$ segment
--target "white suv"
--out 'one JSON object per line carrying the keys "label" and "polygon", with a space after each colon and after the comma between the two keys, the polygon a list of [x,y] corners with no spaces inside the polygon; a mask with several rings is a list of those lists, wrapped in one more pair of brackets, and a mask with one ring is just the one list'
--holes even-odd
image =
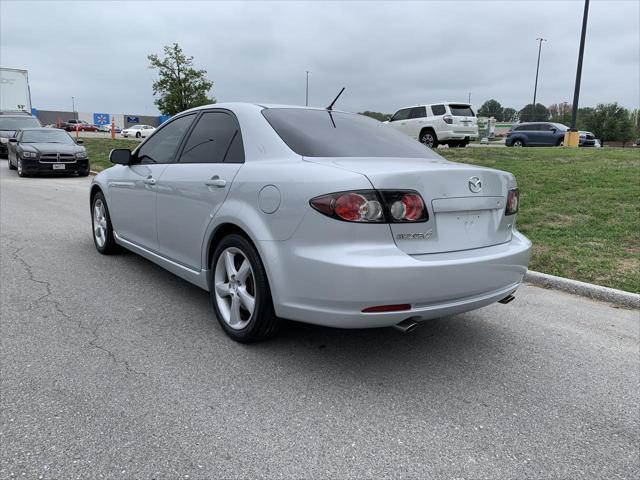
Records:
{"label": "white suv", "polygon": [[477,119],[469,103],[461,103],[443,102],[438,104],[422,105],[400,109],[389,119],[388,123],[398,130],[418,140],[430,148],[435,148],[440,144],[446,144],[450,147],[465,147],[471,139],[478,139]]}

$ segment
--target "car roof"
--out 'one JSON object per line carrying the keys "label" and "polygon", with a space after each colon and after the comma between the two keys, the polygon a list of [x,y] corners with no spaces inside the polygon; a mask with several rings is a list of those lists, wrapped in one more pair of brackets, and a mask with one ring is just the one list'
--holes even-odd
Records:
{"label": "car roof", "polygon": [[38,127],[30,127],[26,128],[21,128],[18,130],[23,131],[49,131],[56,130],[67,133],[65,130],[56,128]]}
{"label": "car roof", "polygon": [[[262,103],[240,102],[227,102],[225,103],[218,103],[205,105],[193,108],[180,113],[183,113],[197,111],[207,109],[227,109],[233,111],[237,109],[250,109],[252,108],[260,111],[264,109],[303,109],[321,111],[327,111],[326,107],[315,107],[295,105]],[[332,112],[341,113],[352,113],[333,108]]]}
{"label": "car roof", "polygon": [[437,105],[459,105],[471,107],[473,105],[472,104],[465,102],[458,102],[444,101],[440,101],[442,102],[425,103],[402,107],[397,109],[396,111],[406,109],[419,107],[423,107]]}

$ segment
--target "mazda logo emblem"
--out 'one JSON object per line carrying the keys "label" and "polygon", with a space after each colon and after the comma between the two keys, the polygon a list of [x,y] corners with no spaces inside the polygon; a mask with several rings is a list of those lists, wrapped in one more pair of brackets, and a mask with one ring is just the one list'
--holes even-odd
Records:
{"label": "mazda logo emblem", "polygon": [[482,189],[482,183],[481,181],[478,177],[474,176],[469,179],[468,185],[471,192],[475,193],[479,193]]}

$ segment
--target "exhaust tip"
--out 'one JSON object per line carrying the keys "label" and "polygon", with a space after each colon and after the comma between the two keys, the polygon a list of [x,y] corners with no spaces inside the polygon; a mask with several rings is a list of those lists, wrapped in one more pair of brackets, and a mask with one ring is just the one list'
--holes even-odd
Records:
{"label": "exhaust tip", "polygon": [[394,324],[394,328],[402,332],[403,333],[409,333],[413,331],[417,328],[418,324],[415,320],[411,319],[406,319],[401,322],[395,325]]}
{"label": "exhaust tip", "polygon": [[511,294],[509,294],[509,295],[502,299],[498,301],[498,303],[505,304],[507,304],[515,300],[515,296]]}

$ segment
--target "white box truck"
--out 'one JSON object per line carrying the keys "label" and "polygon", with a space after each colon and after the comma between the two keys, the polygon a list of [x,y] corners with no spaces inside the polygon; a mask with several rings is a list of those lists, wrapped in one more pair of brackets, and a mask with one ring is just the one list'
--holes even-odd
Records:
{"label": "white box truck", "polygon": [[5,112],[16,112],[21,111],[31,113],[32,109],[30,91],[28,80],[28,74],[27,70],[14,69],[8,68],[0,68],[0,111]]}

